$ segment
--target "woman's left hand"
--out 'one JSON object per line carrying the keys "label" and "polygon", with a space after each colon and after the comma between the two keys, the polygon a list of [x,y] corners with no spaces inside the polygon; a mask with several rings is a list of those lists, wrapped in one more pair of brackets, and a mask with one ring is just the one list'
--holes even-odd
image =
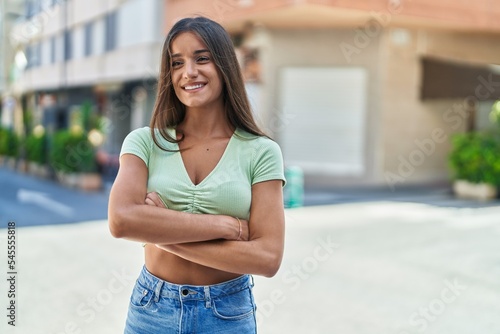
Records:
{"label": "woman's left hand", "polygon": [[145,199],[145,204],[162,208],[166,208],[166,207],[160,198],[158,194],[159,193],[153,192],[148,192]]}

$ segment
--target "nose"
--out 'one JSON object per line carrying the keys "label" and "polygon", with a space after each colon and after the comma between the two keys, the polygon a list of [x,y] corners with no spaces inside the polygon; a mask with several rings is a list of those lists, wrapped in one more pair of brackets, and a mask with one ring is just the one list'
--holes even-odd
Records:
{"label": "nose", "polygon": [[184,67],[185,69],[184,74],[185,78],[194,78],[198,76],[198,72],[196,64],[194,61],[187,61],[185,67]]}

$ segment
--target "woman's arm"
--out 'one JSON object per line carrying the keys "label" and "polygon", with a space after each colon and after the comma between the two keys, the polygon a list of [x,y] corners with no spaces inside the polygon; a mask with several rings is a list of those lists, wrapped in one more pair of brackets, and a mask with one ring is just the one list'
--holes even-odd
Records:
{"label": "woman's arm", "polygon": [[[240,224],[234,217],[219,215],[189,214],[146,204],[148,171],[144,162],[136,156],[131,154],[124,154],[120,159],[120,168],[110,194],[108,212],[109,226],[111,233],[114,237],[155,244],[161,243],[163,244],[193,242],[219,239],[236,240],[240,233]],[[243,239],[248,233],[247,221],[240,221],[243,228]]]}
{"label": "woman's arm", "polygon": [[242,274],[255,274],[270,277],[274,276],[280,267],[284,248],[284,215],[281,180],[273,180],[255,184],[252,188],[252,200],[249,225],[250,229],[249,241],[214,241],[167,245],[156,245],[163,249],[195,263],[225,271]]}

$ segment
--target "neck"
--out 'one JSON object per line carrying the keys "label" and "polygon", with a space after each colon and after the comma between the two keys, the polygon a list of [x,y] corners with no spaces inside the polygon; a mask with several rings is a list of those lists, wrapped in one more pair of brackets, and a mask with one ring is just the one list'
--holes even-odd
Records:
{"label": "neck", "polygon": [[223,105],[216,108],[212,107],[208,108],[191,108],[187,107],[185,117],[182,123],[177,128],[180,130],[186,135],[199,138],[224,137],[231,136],[234,130],[232,126],[227,121],[224,114]]}

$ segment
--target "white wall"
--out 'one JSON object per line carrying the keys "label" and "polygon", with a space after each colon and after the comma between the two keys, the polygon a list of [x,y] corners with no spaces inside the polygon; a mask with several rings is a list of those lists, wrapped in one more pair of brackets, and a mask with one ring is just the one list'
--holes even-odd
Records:
{"label": "white wall", "polygon": [[161,31],[161,25],[159,19],[160,7],[160,2],[156,0],[131,0],[124,3],[122,7],[119,9],[117,21],[117,30],[118,34],[117,39],[117,46],[118,48],[130,46],[136,44],[149,43],[157,41]]}
{"label": "white wall", "polygon": [[281,136],[281,142],[285,163],[301,167],[307,173],[322,173],[332,176],[348,176],[361,177],[365,172],[365,131],[367,70],[361,67],[310,67],[286,67],[281,70],[280,81],[280,110],[291,119],[283,128]]}
{"label": "white wall", "polygon": [[56,34],[55,53],[55,62],[58,63],[63,61],[64,55],[64,43],[63,36],[61,33],[57,33],[59,34]]}

